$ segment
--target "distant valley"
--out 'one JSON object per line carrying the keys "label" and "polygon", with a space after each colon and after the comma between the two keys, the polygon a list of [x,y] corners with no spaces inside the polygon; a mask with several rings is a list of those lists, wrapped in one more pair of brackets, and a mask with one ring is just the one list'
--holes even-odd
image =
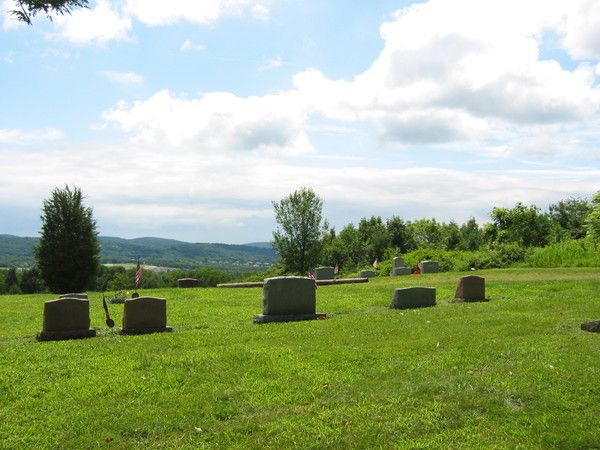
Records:
{"label": "distant valley", "polygon": [[[101,262],[108,264],[127,264],[134,263],[138,256],[143,264],[165,267],[184,268],[206,267],[231,272],[243,272],[263,270],[275,263],[278,258],[276,253],[269,242],[257,242],[244,245],[238,245],[211,243],[191,243],[170,239],[147,237],[132,239],[100,236],[99,239],[101,247]],[[33,247],[38,243],[38,238],[0,234],[0,267],[31,267],[34,263]]]}

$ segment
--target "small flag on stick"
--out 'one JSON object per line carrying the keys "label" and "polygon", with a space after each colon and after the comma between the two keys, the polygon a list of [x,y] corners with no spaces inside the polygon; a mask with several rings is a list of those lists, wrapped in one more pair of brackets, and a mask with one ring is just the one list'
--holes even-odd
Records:
{"label": "small flag on stick", "polygon": [[378,269],[379,267],[379,263],[378,258],[376,258],[373,263],[374,264],[372,264],[375,269]]}
{"label": "small flag on stick", "polygon": [[140,264],[139,258],[138,257],[137,264],[135,275],[135,285],[137,289],[142,277],[142,270]]}
{"label": "small flag on stick", "polygon": [[314,275],[314,273],[310,272],[308,274],[308,278],[313,280],[315,284],[315,289],[317,289],[318,285],[317,287],[316,279]]}

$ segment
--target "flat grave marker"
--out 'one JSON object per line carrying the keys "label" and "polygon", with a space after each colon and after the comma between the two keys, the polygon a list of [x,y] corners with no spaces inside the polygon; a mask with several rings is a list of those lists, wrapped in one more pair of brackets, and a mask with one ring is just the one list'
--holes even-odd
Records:
{"label": "flat grave marker", "polygon": [[410,309],[423,307],[436,306],[436,288],[415,286],[417,287],[398,288],[394,291],[390,308],[397,309]]}

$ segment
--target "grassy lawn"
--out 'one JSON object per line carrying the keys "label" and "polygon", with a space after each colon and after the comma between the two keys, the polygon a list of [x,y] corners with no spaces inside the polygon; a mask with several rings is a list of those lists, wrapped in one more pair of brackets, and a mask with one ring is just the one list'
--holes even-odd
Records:
{"label": "grassy lawn", "polygon": [[[53,295],[0,296],[0,448],[324,448],[462,447],[581,448],[600,447],[600,334],[583,332],[578,328],[583,321],[600,319],[600,269],[523,269],[479,271],[475,274],[485,276],[489,303],[450,304],[460,272],[378,279],[365,284],[318,287],[317,310],[331,315],[327,320],[281,324],[254,325],[252,315],[261,312],[261,289],[166,289],[141,292],[168,298],[168,322],[174,333],[124,337],[105,327],[100,294],[91,293],[92,326],[98,329],[98,337],[84,340],[39,343],[33,338],[42,325],[42,303]],[[388,309],[393,289],[413,285],[437,287],[437,307],[402,311]],[[123,305],[109,305],[114,320],[120,325]]]}

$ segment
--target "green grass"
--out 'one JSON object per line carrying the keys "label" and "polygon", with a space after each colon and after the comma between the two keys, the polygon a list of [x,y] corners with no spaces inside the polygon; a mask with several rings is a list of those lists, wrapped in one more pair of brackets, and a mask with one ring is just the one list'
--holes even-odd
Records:
{"label": "green grass", "polygon": [[[318,311],[332,315],[326,320],[280,324],[254,325],[250,318],[261,310],[261,289],[167,289],[142,292],[168,298],[168,322],[175,332],[140,336],[121,336],[105,327],[99,294],[91,294],[92,326],[98,328],[98,337],[87,340],[38,343],[33,338],[42,325],[42,303],[52,295],[0,296],[0,448],[8,448],[428,448],[587,448],[600,446],[600,335],[579,330],[581,322],[600,318],[600,271],[596,269],[509,269],[476,272],[486,277],[487,303],[460,304],[450,303],[460,273],[374,279],[365,284],[318,287]],[[436,286],[438,305],[433,308],[400,311],[387,308],[394,288],[412,285]],[[123,305],[109,305],[113,318],[119,325]]]}

